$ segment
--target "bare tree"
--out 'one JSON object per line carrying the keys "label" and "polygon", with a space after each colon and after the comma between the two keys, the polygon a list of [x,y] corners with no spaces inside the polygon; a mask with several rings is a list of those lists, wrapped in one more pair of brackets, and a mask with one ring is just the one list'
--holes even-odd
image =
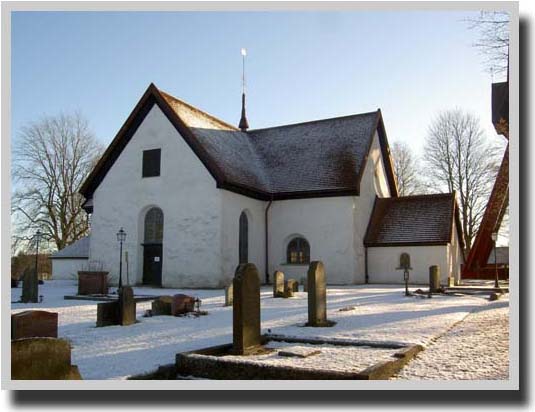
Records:
{"label": "bare tree", "polygon": [[508,65],[509,43],[509,24],[510,18],[508,13],[504,11],[482,11],[477,19],[468,19],[470,29],[478,30],[480,36],[474,45],[486,58],[486,65],[492,73],[499,73],[504,74],[507,70]]}
{"label": "bare tree", "polygon": [[440,191],[446,190],[450,192],[456,191],[461,214],[462,230],[467,249],[469,249],[476,234],[483,215],[490,192],[499,166],[500,156],[497,146],[490,145],[485,138],[479,124],[479,120],[473,115],[457,109],[443,112],[439,114],[429,127],[424,148],[425,156],[425,174],[429,180],[430,186]]}
{"label": "bare tree", "polygon": [[13,149],[13,177],[15,189],[12,200],[12,218],[14,231],[12,251],[19,248],[38,228],[59,250],[87,234],[89,227],[88,216],[82,208],[83,198],[78,191],[85,178],[102,152],[102,148],[90,130],[86,121],[80,114],[76,114],[47,117],[23,127]]}
{"label": "bare tree", "polygon": [[417,159],[408,145],[402,142],[394,142],[391,147],[394,169],[398,191],[400,196],[407,196],[417,194],[426,193],[422,182],[420,178],[417,163]]}

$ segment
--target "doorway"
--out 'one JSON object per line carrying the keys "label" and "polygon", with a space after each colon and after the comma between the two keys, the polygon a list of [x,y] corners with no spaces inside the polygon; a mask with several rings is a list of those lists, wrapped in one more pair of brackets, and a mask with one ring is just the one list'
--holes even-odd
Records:
{"label": "doorway", "polygon": [[162,272],[163,250],[163,229],[164,217],[161,209],[154,207],[149,210],[145,216],[144,225],[143,260],[143,277],[142,281],[144,285],[158,286],[162,286]]}

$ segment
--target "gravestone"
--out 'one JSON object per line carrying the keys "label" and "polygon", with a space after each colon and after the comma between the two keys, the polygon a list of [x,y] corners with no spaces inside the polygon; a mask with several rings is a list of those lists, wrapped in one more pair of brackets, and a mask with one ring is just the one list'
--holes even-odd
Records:
{"label": "gravestone", "polygon": [[195,299],[194,297],[183,294],[177,294],[173,296],[172,302],[171,313],[174,316],[182,315],[194,311]]}
{"label": "gravestone", "polygon": [[97,318],[96,327],[102,327],[116,325],[119,323],[119,307],[118,302],[105,302],[97,304]]}
{"label": "gravestone", "polygon": [[33,269],[28,268],[24,271],[23,278],[23,286],[22,291],[21,302],[26,303],[38,303],[38,277],[36,271]]}
{"label": "gravestone", "polygon": [[284,295],[284,273],[280,271],[275,271],[274,273],[273,292],[273,296],[274,298],[283,297]]}
{"label": "gravestone", "polygon": [[436,293],[439,291],[440,287],[440,269],[438,266],[434,265],[429,267],[429,292],[432,293]]}
{"label": "gravestone", "polygon": [[108,272],[100,271],[78,271],[78,295],[82,295],[101,294],[105,295],[108,294],[108,279],[107,281]]}
{"label": "gravestone", "polygon": [[11,339],[17,339],[37,337],[50,337],[57,338],[58,332],[58,313],[36,310],[30,310],[11,315]]}
{"label": "gravestone", "polygon": [[291,283],[293,290],[294,293],[299,292],[299,285],[297,280],[293,279],[289,279],[289,280]]}
{"label": "gravestone", "polygon": [[71,365],[71,350],[69,342],[63,339],[40,337],[14,340],[11,343],[11,379],[16,380],[70,380],[75,379],[80,380],[81,376],[76,366]]}
{"label": "gravestone", "polygon": [[307,281],[308,285],[308,321],[307,326],[319,327],[320,326],[326,326],[328,323],[326,315],[326,283],[324,266],[321,261],[314,261],[310,263],[308,271]]}
{"label": "gravestone", "polygon": [[294,283],[295,281],[291,279],[284,281],[284,292],[283,297],[286,298],[290,298],[294,296]]}
{"label": "gravestone", "polygon": [[160,296],[152,302],[151,311],[153,316],[166,315],[171,315],[172,311],[171,306],[172,308],[172,304],[173,296]]}
{"label": "gravestone", "polygon": [[232,306],[233,304],[233,285],[231,284],[226,287],[225,288],[225,305],[223,306]]}
{"label": "gravestone", "polygon": [[258,270],[254,264],[247,263],[241,264],[237,267],[233,281],[234,296],[233,309],[233,348],[232,352],[237,355],[246,355],[250,353],[261,344],[260,325],[260,284]]}
{"label": "gravestone", "polygon": [[127,326],[136,323],[136,303],[134,299],[133,289],[129,286],[124,286],[120,289],[118,302],[119,310],[119,318],[118,323],[123,326]]}
{"label": "gravestone", "polygon": [[307,278],[305,277],[301,277],[300,282],[303,287],[303,292],[307,292],[308,291]]}

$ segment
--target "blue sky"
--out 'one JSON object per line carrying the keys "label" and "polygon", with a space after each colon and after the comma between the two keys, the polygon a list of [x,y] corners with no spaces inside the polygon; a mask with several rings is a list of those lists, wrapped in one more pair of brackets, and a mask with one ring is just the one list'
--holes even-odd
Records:
{"label": "blue sky", "polygon": [[206,13],[165,12],[161,13],[131,12],[16,12],[12,18],[12,127],[14,139],[23,125],[42,116],[78,110],[85,115],[99,140],[105,144],[110,142],[150,83],[232,124],[238,124],[240,112],[241,47],[247,47],[248,118],[251,129],[382,109],[389,141],[405,141],[420,153],[428,124],[438,111],[458,107],[477,114],[490,138],[497,139],[490,122],[490,76],[485,70],[482,58],[473,46],[478,34],[468,29],[465,19],[476,14],[467,12],[357,12],[222,12]]}

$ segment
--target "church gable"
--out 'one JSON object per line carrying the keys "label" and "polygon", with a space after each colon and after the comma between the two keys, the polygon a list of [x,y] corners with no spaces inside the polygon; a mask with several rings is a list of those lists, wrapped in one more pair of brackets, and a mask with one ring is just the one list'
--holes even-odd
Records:
{"label": "church gable", "polygon": [[90,201],[93,193],[127,144],[147,114],[154,105],[158,106],[216,181],[217,187],[222,188],[262,200],[279,200],[297,198],[334,196],[359,196],[360,184],[374,136],[378,135],[391,196],[397,196],[395,180],[382,118],[380,111],[290,125],[248,131],[244,132],[158,89],[151,84],[82,187],[80,192]]}

